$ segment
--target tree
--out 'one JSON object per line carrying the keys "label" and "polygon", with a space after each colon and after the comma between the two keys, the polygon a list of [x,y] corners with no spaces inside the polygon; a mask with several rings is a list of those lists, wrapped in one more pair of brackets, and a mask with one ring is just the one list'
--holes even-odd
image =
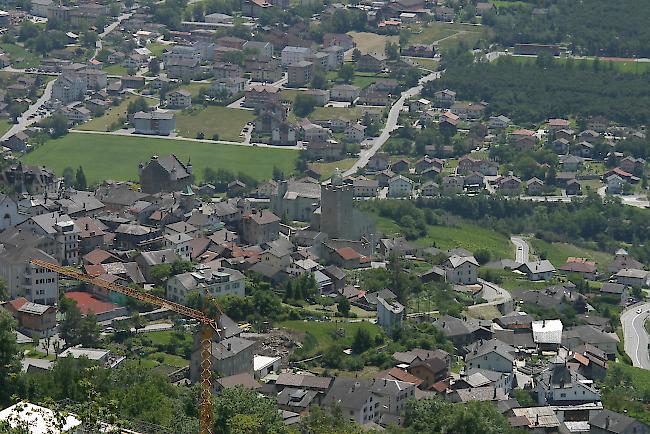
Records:
{"label": "tree", "polygon": [[349,300],[344,296],[340,296],[337,305],[337,309],[343,316],[347,317],[349,314],[351,307]]}
{"label": "tree", "polygon": [[275,402],[266,397],[259,396],[255,391],[238,386],[234,388],[223,389],[214,401],[214,434],[242,434],[246,433],[273,434],[289,433],[277,409]]}
{"label": "tree", "polygon": [[66,187],[72,187],[74,184],[74,170],[69,166],[64,169],[63,170],[63,183],[64,183]]}
{"label": "tree", "polygon": [[393,60],[394,61],[399,60],[400,56],[399,46],[396,44],[391,42],[387,42],[385,46],[385,53],[389,60]]}
{"label": "tree", "polygon": [[314,74],[312,78],[311,83],[312,88],[319,89],[325,89],[327,86],[328,81],[327,80],[325,73],[321,69],[317,69],[314,73]]}
{"label": "tree", "polygon": [[352,80],[354,76],[354,64],[352,63],[344,63],[341,67],[338,72],[338,78],[342,80],[342,81],[346,83],[350,83]]}
{"label": "tree", "polygon": [[50,133],[53,138],[57,138],[62,136],[68,133],[68,119],[64,114],[57,113],[52,116],[47,120],[46,125],[50,129]]}
{"label": "tree", "polygon": [[95,47],[96,43],[96,42],[99,38],[97,33],[96,33],[92,31],[88,30],[81,33],[81,42],[82,46],[87,47]]}
{"label": "tree", "polygon": [[156,285],[163,285],[172,274],[171,268],[171,264],[159,264],[151,267],[150,274],[152,282]]}
{"label": "tree", "polygon": [[355,354],[359,354],[364,352],[372,346],[372,342],[369,331],[365,327],[361,327],[357,329],[357,330],[353,338],[352,349]]}
{"label": "tree", "polygon": [[80,165],[76,172],[75,179],[75,186],[74,184],[75,189],[80,190],[86,190],[87,188],[87,183],[85,175],[82,167]]}
{"label": "tree", "polygon": [[489,262],[491,258],[491,253],[489,250],[485,249],[480,249],[475,252],[475,258],[480,265],[483,265]]}
{"label": "tree", "polygon": [[273,168],[272,175],[272,179],[276,181],[279,181],[284,179],[284,174],[282,170],[278,167],[274,165]]}
{"label": "tree", "polygon": [[70,300],[73,302],[63,309],[62,305],[62,312],[64,310],[64,317],[59,326],[59,336],[65,341],[67,346],[73,346],[79,344],[79,331],[82,326],[83,318],[81,312],[74,301]]}
{"label": "tree", "polygon": [[302,94],[298,94],[295,99],[293,106],[293,110],[296,115],[300,117],[305,117],[309,115],[314,109],[316,102],[314,97],[309,95]]}
{"label": "tree", "polygon": [[17,343],[15,331],[15,322],[7,311],[0,310],[0,406],[3,407],[10,402],[10,398],[14,391],[16,384],[16,377],[20,372],[21,366],[20,362],[21,358],[21,352]]}
{"label": "tree", "polygon": [[96,316],[93,312],[89,312],[86,316],[81,322],[80,327],[78,331],[78,337],[79,343],[86,347],[92,347],[96,346],[99,341],[100,329]]}
{"label": "tree", "polygon": [[361,426],[353,422],[343,415],[340,406],[335,405],[327,409],[316,406],[311,408],[308,415],[302,418],[300,425],[299,432],[307,434],[335,434],[339,433],[354,434],[360,434],[365,432]]}
{"label": "tree", "polygon": [[424,434],[432,433],[477,434],[507,434],[516,432],[505,417],[489,402],[472,401],[466,404],[453,404],[436,397],[417,401],[411,400],[407,402],[404,418],[404,427],[409,428],[410,432],[416,432]]}
{"label": "tree", "polygon": [[149,61],[148,68],[150,72],[154,75],[158,75],[160,71],[160,61],[156,58],[154,57]]}
{"label": "tree", "polygon": [[149,107],[146,101],[143,97],[140,97],[128,103],[127,110],[128,114],[131,114],[142,111],[148,111]]}

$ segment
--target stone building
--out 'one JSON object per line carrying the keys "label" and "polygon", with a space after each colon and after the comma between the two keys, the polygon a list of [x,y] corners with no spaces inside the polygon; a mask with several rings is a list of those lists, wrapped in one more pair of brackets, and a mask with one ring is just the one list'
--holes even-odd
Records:
{"label": "stone building", "polygon": [[146,165],[141,163],[139,167],[140,177],[139,177],[142,192],[149,194],[159,193],[163,191],[168,192],[179,191],[184,190],[191,185],[192,173],[192,164],[188,161],[187,165],[183,164],[174,154],[164,157],[152,156],[150,160]]}

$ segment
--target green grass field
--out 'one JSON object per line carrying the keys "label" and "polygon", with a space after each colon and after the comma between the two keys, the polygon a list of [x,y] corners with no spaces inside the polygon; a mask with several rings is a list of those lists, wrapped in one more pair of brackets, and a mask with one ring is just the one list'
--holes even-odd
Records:
{"label": "green grass field", "polygon": [[[345,323],[305,321],[295,320],[297,321],[286,321],[278,324],[278,326],[297,332],[306,333],[302,349],[295,352],[301,357],[309,357],[316,354],[324,352],[327,348],[336,343],[348,347],[352,342],[353,337],[357,330],[362,328],[367,330],[372,338],[382,333],[381,329],[376,325],[369,322]],[[339,328],[345,330],[345,337],[341,338],[336,338],[336,332]]]}
{"label": "green grass field", "polygon": [[165,49],[169,47],[169,45],[157,43],[150,43],[145,47],[151,51],[151,55],[155,57],[162,57],[162,55]]}
{"label": "green grass field", "polygon": [[311,163],[310,167],[317,171],[321,173],[322,176],[321,179],[328,179],[338,167],[342,172],[351,168],[356,160],[355,158],[347,158],[345,159],[332,162],[322,163]]}
{"label": "green grass field", "polygon": [[[103,116],[91,120],[77,127],[78,130],[93,131],[101,131],[99,132],[111,131],[111,125],[117,121],[121,117],[127,118],[128,104],[139,97],[133,95],[126,98],[117,106],[112,106],[107,109]],[[145,98],[149,105],[155,105],[158,101],[157,99]]]}
{"label": "green grass field", "polygon": [[109,65],[103,67],[102,69],[106,74],[111,75],[118,75],[122,76],[127,74],[128,70],[124,65],[118,64],[107,64]]}
{"label": "green grass field", "polygon": [[[40,58],[36,55],[32,53],[24,48],[20,46],[13,44],[2,43],[0,46],[1,50],[9,55],[12,61],[12,66],[15,68],[28,68],[35,67],[39,66],[40,62]],[[23,59],[19,61],[18,59]]]}
{"label": "green grass field", "polygon": [[[493,259],[502,258],[507,258],[514,259],[514,247],[506,236],[492,230],[477,225],[461,222],[451,226],[433,226],[429,225],[427,228],[427,236],[414,240],[416,244],[424,246],[435,246],[440,249],[447,250],[452,248],[461,247],[471,251],[475,251],[481,249],[488,249],[492,254]],[[400,234],[400,229],[398,225],[391,220],[382,217],[378,217],[377,224],[378,229],[388,236]]]}
{"label": "green grass field", "polygon": [[438,64],[439,64],[438,60],[437,60],[430,58],[425,58],[407,57],[407,59],[415,63],[416,64],[421,68],[434,71],[437,70]]}
{"label": "green grass field", "polygon": [[242,129],[246,123],[255,120],[254,112],[248,110],[234,109],[224,107],[211,106],[202,109],[182,111],[177,113],[176,130],[180,136],[190,138],[196,138],[198,133],[202,132],[205,138],[210,139],[215,133],[219,135],[220,140],[241,142],[243,140],[240,134]]}
{"label": "green grass field", "polygon": [[8,120],[4,119],[0,119],[0,136],[7,132],[11,127],[12,125]]}
{"label": "green grass field", "polygon": [[384,53],[384,49],[387,42],[391,42],[399,44],[399,36],[389,36],[366,32],[347,32],[349,34],[357,45],[356,48],[362,53]]}
{"label": "green grass field", "polygon": [[[612,67],[621,72],[630,73],[637,73],[642,74],[650,71],[650,62],[636,62],[632,61],[607,59],[599,58],[599,62],[605,67],[612,65]],[[580,59],[572,59],[577,67],[581,64],[586,64],[588,68],[592,68],[595,60],[594,58],[584,58]],[[535,62],[536,57],[532,56],[512,56],[517,62],[526,63],[530,63]],[[568,59],[566,58],[555,58],[555,62],[566,63]]]}
{"label": "green grass field", "polygon": [[546,252],[547,258],[556,268],[565,263],[568,257],[583,257],[595,261],[599,271],[605,271],[607,267],[613,260],[613,256],[607,253],[583,248],[571,244],[563,243],[550,243],[535,238],[528,241],[534,254],[538,255],[542,252]]}
{"label": "green grass field", "polygon": [[93,134],[70,133],[62,138],[49,141],[24,157],[25,162],[31,164],[42,164],[54,170],[57,175],[62,175],[64,168],[82,166],[89,183],[100,182],[107,179],[120,180],[138,180],[138,162],[147,160],[153,155],[167,155],[173,153],[185,162],[190,157],[197,181],[202,181],[203,172],[206,167],[226,169],[235,172],[241,171],[259,180],[270,179],[274,165],[288,174],[292,173],[298,152],[294,150],[254,147],[151,138]]}
{"label": "green grass field", "polygon": [[418,25],[410,27],[412,34],[409,43],[431,44],[435,42],[438,46],[437,48],[448,48],[457,45],[461,42],[465,42],[470,48],[484,35],[485,30],[480,27],[473,26],[465,24],[434,22],[423,26]]}

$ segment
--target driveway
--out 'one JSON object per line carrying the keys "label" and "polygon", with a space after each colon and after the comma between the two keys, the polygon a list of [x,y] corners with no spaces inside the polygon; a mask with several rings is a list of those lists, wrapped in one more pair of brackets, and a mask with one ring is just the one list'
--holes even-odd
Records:
{"label": "driveway", "polygon": [[[624,334],[624,347],[625,351],[632,361],[633,366],[650,370],[650,359],[648,351],[648,345],[650,341],[648,334],[645,328],[645,323],[649,316],[648,310],[650,310],[650,302],[633,306],[622,313],[620,318]],[[641,313],[637,313],[640,308]]]}
{"label": "driveway", "polygon": [[529,262],[529,258],[530,250],[528,243],[522,238],[517,236],[512,236],[510,239],[513,244],[514,244],[516,248],[515,261],[521,264]]}

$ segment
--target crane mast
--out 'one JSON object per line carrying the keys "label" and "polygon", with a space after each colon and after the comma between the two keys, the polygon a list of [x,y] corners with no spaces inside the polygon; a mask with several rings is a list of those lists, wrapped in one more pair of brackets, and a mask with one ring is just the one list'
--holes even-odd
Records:
{"label": "crane mast", "polygon": [[200,424],[200,434],[212,434],[213,430],[212,421],[212,339],[215,333],[218,337],[222,336],[216,319],[210,318],[202,312],[174,302],[126,286],[113,283],[81,272],[74,268],[62,266],[38,259],[32,259],[31,263],[35,266],[47,269],[70,278],[101,287],[156,306],[162,308],[166,308],[176,313],[199,321],[202,325],[200,335],[200,375],[201,389],[199,402]]}

